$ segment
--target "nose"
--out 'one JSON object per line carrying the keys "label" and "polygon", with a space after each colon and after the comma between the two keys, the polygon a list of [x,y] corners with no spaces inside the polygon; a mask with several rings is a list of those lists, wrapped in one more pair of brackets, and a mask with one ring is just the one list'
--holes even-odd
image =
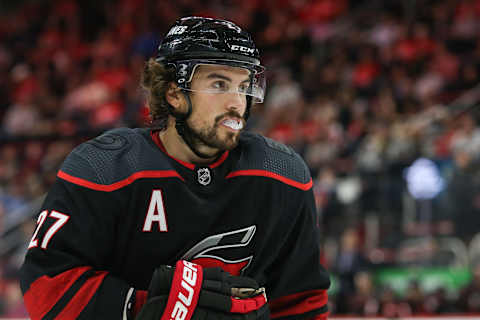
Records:
{"label": "nose", "polygon": [[246,108],[247,101],[246,100],[246,95],[236,92],[232,92],[228,94],[227,108],[230,110],[234,110],[242,114]]}

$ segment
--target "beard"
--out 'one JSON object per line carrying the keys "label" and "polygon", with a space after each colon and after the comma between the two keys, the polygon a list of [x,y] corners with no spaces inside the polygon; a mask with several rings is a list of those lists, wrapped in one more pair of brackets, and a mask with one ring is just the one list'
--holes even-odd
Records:
{"label": "beard", "polygon": [[[213,127],[200,129],[196,129],[188,125],[188,129],[192,145],[197,151],[203,146],[205,146],[216,149],[220,150],[217,154],[224,151],[234,149],[238,145],[240,134],[245,126],[245,122],[242,116],[241,116],[236,112],[230,111],[215,118],[215,122]],[[218,131],[221,121],[226,117],[233,117],[239,119],[243,122],[243,128],[237,132],[232,132],[228,131],[223,134],[223,137],[219,137]]]}

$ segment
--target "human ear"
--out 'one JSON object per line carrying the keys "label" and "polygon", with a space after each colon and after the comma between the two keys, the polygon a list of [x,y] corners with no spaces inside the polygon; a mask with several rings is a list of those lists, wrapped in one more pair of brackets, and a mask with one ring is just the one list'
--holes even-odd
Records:
{"label": "human ear", "polygon": [[186,112],[185,108],[186,104],[185,98],[183,94],[181,93],[181,89],[175,83],[171,82],[168,87],[165,94],[166,100],[177,112],[181,113]]}

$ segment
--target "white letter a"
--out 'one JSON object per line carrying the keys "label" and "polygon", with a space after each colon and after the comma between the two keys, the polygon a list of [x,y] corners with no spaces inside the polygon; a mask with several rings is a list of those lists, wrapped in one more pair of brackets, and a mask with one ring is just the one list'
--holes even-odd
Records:
{"label": "white letter a", "polygon": [[156,221],[159,225],[159,231],[164,232],[168,231],[167,229],[167,225],[161,190],[153,190],[152,193],[150,202],[147,214],[145,220],[143,228],[143,232],[152,232],[152,224]]}

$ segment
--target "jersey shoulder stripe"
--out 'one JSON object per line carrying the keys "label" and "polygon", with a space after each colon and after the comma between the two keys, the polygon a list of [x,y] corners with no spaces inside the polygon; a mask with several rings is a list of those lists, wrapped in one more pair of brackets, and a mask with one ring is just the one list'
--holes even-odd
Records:
{"label": "jersey shoulder stripe", "polygon": [[251,175],[256,176],[262,176],[272,178],[297,188],[304,190],[310,189],[312,185],[312,181],[309,169],[301,157],[291,148],[281,143],[274,140],[255,133],[246,132],[242,134],[240,141],[241,151],[241,155],[234,170],[230,173],[228,177],[243,176]]}
{"label": "jersey shoulder stripe", "polygon": [[153,171],[155,170],[137,172],[128,177],[124,179],[111,184],[106,185],[102,184],[98,184],[81,178],[70,175],[60,170],[57,175],[59,178],[84,187],[95,190],[109,192],[114,191],[130,184],[139,179],[144,178],[164,178],[173,177],[178,178],[184,181],[184,179],[176,171],[172,170],[161,170]]}
{"label": "jersey shoulder stripe", "polygon": [[305,191],[310,189],[313,185],[312,178],[306,183],[301,183],[269,171],[263,170],[238,170],[232,172],[226,176],[226,179],[241,176],[259,176],[271,178],[282,182],[286,184]]}
{"label": "jersey shoulder stripe", "polygon": [[164,153],[157,148],[151,140],[148,129],[138,129],[120,128],[108,131],[101,135],[76,147],[65,160],[57,176],[62,179],[92,189],[102,191],[113,191],[123,187],[141,178],[173,177],[182,179],[170,164]]}

